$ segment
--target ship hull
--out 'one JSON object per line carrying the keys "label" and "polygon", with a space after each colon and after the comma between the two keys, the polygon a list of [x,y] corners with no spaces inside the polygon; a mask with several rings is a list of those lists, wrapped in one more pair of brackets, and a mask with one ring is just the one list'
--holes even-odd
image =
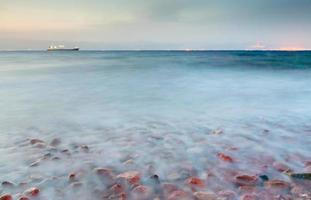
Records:
{"label": "ship hull", "polygon": [[54,48],[56,49],[47,49],[47,51],[79,51],[79,48],[67,49],[58,49]]}

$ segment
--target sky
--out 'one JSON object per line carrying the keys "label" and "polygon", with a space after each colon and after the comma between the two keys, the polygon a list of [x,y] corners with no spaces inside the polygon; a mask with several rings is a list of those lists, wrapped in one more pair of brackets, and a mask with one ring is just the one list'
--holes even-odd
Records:
{"label": "sky", "polygon": [[225,49],[231,50],[236,49],[277,49],[290,50],[311,49],[311,0],[43,0],[0,0],[0,49],[4,50],[23,49],[44,49],[51,45],[63,44],[69,47],[78,46],[83,49],[101,49],[105,50],[144,49],[208,49],[212,50]]}

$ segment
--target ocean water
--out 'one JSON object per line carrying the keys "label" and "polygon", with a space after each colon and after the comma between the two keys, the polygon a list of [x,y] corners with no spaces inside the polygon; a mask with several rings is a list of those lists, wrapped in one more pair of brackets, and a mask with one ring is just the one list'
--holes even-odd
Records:
{"label": "ocean water", "polygon": [[[158,174],[161,183],[168,182],[174,184],[190,194],[192,192],[184,181],[191,176],[199,177],[207,183],[208,187],[198,189],[216,193],[224,189],[229,189],[236,193],[236,198],[242,194],[236,186],[226,179],[230,170],[256,175],[264,174],[273,179],[279,179],[292,183],[289,177],[276,170],[272,163],[278,162],[286,165],[295,172],[304,172],[306,168],[305,162],[311,161],[311,52],[272,52],[230,51],[185,52],[180,51],[81,51],[79,52],[0,52],[0,181],[9,181],[15,184],[13,188],[1,187],[0,193],[9,193],[17,197],[26,189],[34,186],[40,188],[40,199],[106,199],[101,196],[110,185],[96,176],[92,170],[97,167],[103,167],[111,169],[115,175],[128,171],[139,171],[141,179],[140,183],[151,188],[153,197],[143,197],[150,200],[158,195],[149,179],[149,175]],[[81,183],[78,190],[67,178],[71,172],[82,173],[73,183]],[[231,157],[234,162],[228,162],[219,158],[220,152]],[[61,143],[52,148],[49,143],[57,137]],[[39,139],[45,142],[34,145],[30,144],[30,139]],[[140,199],[134,195],[127,189],[129,199]],[[217,178],[210,181],[208,176],[211,172]]]}

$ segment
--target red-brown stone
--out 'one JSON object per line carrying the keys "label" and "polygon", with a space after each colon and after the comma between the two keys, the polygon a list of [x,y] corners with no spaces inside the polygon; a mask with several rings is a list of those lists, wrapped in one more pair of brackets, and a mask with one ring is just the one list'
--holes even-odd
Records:
{"label": "red-brown stone", "polygon": [[279,189],[288,189],[290,188],[290,184],[287,182],[280,180],[268,180],[270,181],[266,181],[264,184],[266,188],[269,188],[274,189],[272,188]]}
{"label": "red-brown stone", "polygon": [[30,196],[34,197],[39,195],[40,191],[38,188],[34,187],[32,188],[31,188],[25,191],[25,195],[26,193],[29,197]]}
{"label": "red-brown stone", "polygon": [[201,179],[197,177],[190,177],[192,178],[188,178],[186,181],[187,184],[193,186],[201,187],[205,187],[205,183],[204,180]]}
{"label": "red-brown stone", "polygon": [[140,181],[140,175],[138,171],[129,171],[118,175],[117,178],[121,178],[127,180],[128,183],[132,185],[138,184]]}
{"label": "red-brown stone", "polygon": [[0,195],[0,200],[13,200],[12,196],[9,194],[5,194],[1,196]]}
{"label": "red-brown stone", "polygon": [[234,177],[234,183],[240,186],[253,186],[257,184],[258,182],[258,180],[257,176],[255,176],[243,174],[244,175],[238,175]]}
{"label": "red-brown stone", "polygon": [[223,153],[218,153],[217,155],[219,159],[221,159],[223,161],[232,163],[233,162],[234,162],[233,158]]}
{"label": "red-brown stone", "polygon": [[124,191],[124,187],[120,184],[116,184],[114,185],[109,189],[114,193],[115,193],[119,194],[123,192]]}
{"label": "red-brown stone", "polygon": [[77,180],[76,177],[77,179],[77,174],[75,172],[71,172],[73,173],[70,173],[68,177],[69,181],[76,181]]}

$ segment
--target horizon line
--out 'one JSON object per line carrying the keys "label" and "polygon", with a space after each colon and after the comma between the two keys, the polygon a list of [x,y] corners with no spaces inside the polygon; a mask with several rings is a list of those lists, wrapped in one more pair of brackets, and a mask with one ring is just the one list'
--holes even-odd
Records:
{"label": "horizon line", "polygon": [[[81,47],[79,51],[176,51],[189,52],[208,51],[260,51],[269,51],[288,52],[296,52],[311,51],[311,49],[292,49],[294,50],[288,49],[289,50],[283,49],[81,49]],[[5,52],[29,51],[47,51],[47,49],[0,49],[0,52]]]}

